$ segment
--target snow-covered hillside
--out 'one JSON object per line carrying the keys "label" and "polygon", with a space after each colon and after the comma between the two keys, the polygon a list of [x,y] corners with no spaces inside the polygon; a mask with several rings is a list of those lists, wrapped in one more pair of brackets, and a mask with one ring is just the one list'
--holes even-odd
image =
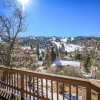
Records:
{"label": "snow-covered hillside", "polygon": [[70,52],[75,52],[73,51],[77,50],[81,51],[83,47],[78,45],[72,44],[68,44],[64,41],[59,42],[53,41],[51,42],[56,45],[58,48],[62,46],[62,43],[65,49],[65,51]]}
{"label": "snow-covered hillside", "polygon": [[65,47],[65,51],[70,52],[75,52],[73,51],[77,50],[81,51],[83,47],[78,45],[70,44],[66,44],[64,45]]}
{"label": "snow-covered hillside", "polygon": [[62,38],[61,41],[62,42],[66,43],[68,40],[68,38]]}
{"label": "snow-covered hillside", "polygon": [[63,45],[63,49],[68,52],[74,52],[75,50],[79,50],[80,51],[84,48],[83,45],[78,45],[82,43],[79,43],[80,41],[77,43],[73,42],[77,40],[76,38],[71,38],[67,37],[61,38],[63,37],[54,37],[56,36],[48,37],[38,36],[40,37],[29,36],[31,37],[22,38],[22,45],[25,46],[23,45],[27,46],[26,45],[30,46],[30,45],[35,48],[36,48],[36,42],[38,41],[40,48],[43,49],[47,48],[48,46],[51,47],[53,43],[53,46],[58,46],[56,47],[61,48]]}

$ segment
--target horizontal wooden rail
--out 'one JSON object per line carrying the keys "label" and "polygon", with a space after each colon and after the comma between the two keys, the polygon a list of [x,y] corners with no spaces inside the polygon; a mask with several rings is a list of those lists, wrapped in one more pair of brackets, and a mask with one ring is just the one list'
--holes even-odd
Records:
{"label": "horizontal wooden rail", "polygon": [[93,81],[88,81],[90,80],[80,78],[72,77],[63,76],[59,75],[43,73],[39,73],[31,71],[23,71],[19,69],[12,69],[8,68],[0,67],[1,74],[3,74],[3,78],[0,79],[0,87],[7,90],[12,92],[26,99],[33,100],[37,99],[38,100],[72,100],[74,98],[76,100],[93,100],[95,99],[100,100],[100,84]]}

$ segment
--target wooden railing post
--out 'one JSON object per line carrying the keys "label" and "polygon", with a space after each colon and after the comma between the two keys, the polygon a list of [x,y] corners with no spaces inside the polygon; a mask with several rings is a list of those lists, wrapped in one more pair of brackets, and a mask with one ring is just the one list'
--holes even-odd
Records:
{"label": "wooden railing post", "polygon": [[98,93],[98,100],[100,100],[100,93]]}
{"label": "wooden railing post", "polygon": [[91,89],[89,85],[86,89],[86,100],[91,100]]}
{"label": "wooden railing post", "polygon": [[21,98],[24,98],[24,91],[23,93],[24,87],[24,75],[23,74],[19,75],[21,76]]}

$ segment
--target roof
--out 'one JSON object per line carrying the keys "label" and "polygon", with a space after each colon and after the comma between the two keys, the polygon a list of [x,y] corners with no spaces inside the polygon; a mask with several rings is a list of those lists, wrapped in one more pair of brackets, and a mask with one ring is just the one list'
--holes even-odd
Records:
{"label": "roof", "polygon": [[32,48],[29,46],[21,46],[22,51],[23,50],[27,50],[25,49],[29,50]]}
{"label": "roof", "polygon": [[68,66],[69,65],[75,67],[80,67],[80,62],[78,61],[71,61],[59,60],[55,60],[52,65],[52,66],[56,65],[61,66]]}
{"label": "roof", "polygon": [[43,61],[38,61],[37,64],[39,65],[43,65]]}

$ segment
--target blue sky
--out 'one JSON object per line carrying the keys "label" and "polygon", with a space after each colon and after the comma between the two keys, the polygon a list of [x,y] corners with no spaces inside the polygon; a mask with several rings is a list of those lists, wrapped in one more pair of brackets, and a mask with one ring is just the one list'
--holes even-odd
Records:
{"label": "blue sky", "polygon": [[56,36],[69,37],[80,36],[89,36],[91,35],[100,36],[100,0],[30,0],[31,2],[27,5],[29,6],[25,7],[25,12],[28,14],[27,21],[28,24],[27,31],[21,34],[23,36]]}

